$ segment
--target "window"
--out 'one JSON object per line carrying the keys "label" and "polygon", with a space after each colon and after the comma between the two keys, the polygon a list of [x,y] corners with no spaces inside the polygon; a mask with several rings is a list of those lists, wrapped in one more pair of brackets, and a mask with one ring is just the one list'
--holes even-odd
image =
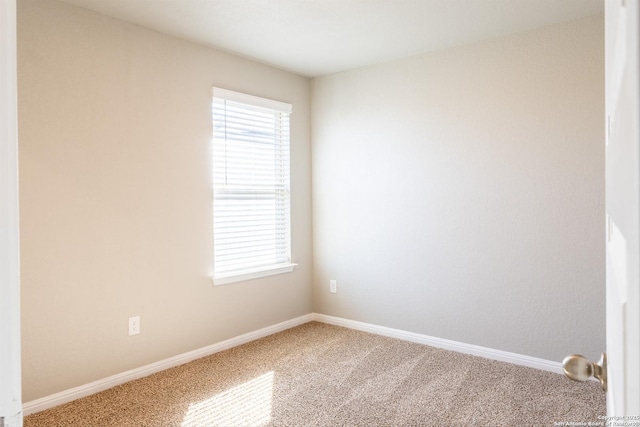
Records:
{"label": "window", "polygon": [[218,285],[292,271],[296,264],[291,264],[290,219],[289,135],[291,106],[292,105],[217,88],[213,88],[213,180],[214,284]]}

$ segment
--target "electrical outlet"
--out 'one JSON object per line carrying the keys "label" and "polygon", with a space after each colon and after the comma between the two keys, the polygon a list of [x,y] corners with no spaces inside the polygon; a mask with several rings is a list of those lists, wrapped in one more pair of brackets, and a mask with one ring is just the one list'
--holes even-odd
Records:
{"label": "electrical outlet", "polygon": [[140,334],[140,316],[129,317],[129,336]]}
{"label": "electrical outlet", "polygon": [[337,284],[336,280],[330,280],[330,293],[337,293]]}

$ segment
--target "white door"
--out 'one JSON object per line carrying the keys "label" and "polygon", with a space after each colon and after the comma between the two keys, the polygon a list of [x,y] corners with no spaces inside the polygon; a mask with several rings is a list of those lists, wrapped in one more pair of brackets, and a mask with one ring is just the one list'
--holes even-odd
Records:
{"label": "white door", "polygon": [[20,352],[19,252],[18,221],[17,116],[16,47],[16,0],[0,0],[0,426],[22,426]]}
{"label": "white door", "polygon": [[606,162],[607,258],[606,299],[608,374],[607,409],[609,415],[640,415],[640,311],[639,300],[640,278],[640,128],[639,17],[639,0],[606,0],[605,6],[606,96]]}

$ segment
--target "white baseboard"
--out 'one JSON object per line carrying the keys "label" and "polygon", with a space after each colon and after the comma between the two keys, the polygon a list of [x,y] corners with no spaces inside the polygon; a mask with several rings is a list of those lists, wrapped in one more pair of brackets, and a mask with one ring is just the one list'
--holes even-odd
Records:
{"label": "white baseboard", "polygon": [[556,373],[563,374],[562,363],[519,354],[454,341],[430,336],[371,324],[317,313],[313,313],[313,320],[325,323],[385,336],[413,342],[481,357],[485,358]]}
{"label": "white baseboard", "polygon": [[286,330],[313,320],[313,314],[309,314],[286,321],[251,332],[208,346],[172,357],[96,381],[22,404],[24,416],[47,409],[114,387],[118,385],[156,373],[227,349],[247,343],[272,334]]}
{"label": "white baseboard", "polygon": [[23,412],[25,416],[69,402],[116,386],[137,379],[237,346],[244,344],[275,333],[312,321],[316,321],[385,336],[404,340],[490,359],[562,374],[562,368],[561,363],[503,351],[429,336],[425,335],[322,314],[316,313],[311,313],[220,342],[115,375],[35,400],[23,404]]}

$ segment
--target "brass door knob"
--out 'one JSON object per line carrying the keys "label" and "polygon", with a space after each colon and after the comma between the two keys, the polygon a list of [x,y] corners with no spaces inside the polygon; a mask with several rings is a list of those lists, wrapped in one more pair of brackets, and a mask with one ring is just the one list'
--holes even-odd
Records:
{"label": "brass door knob", "polygon": [[581,355],[568,355],[563,361],[563,370],[565,375],[569,378],[576,381],[587,381],[590,377],[594,377],[599,380],[604,391],[607,391],[607,364],[606,353],[602,353],[600,360],[597,362],[591,362],[585,357]]}

